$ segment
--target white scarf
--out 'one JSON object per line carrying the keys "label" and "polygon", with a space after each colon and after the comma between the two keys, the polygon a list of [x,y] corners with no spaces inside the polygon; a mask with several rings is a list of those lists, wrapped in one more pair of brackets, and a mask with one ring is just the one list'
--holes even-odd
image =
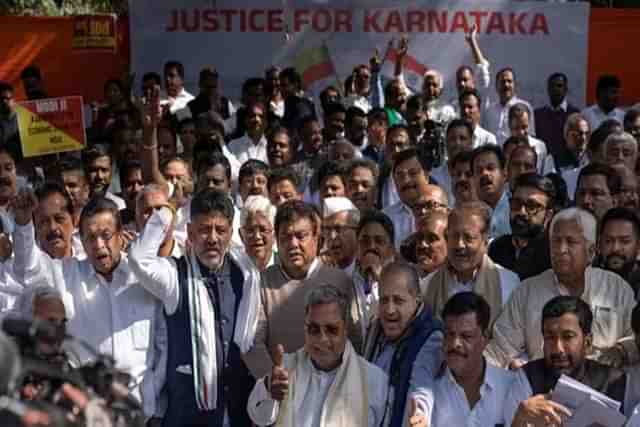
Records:
{"label": "white scarf", "polygon": [[[186,256],[188,264],[187,282],[190,322],[192,337],[193,371],[194,389],[199,410],[208,411],[216,409],[218,384],[218,376],[216,352],[216,321],[214,308],[195,256],[191,253]],[[239,347],[241,352],[245,353],[252,347],[257,326],[260,297],[260,274],[245,253],[232,246],[228,252],[229,257],[241,269],[244,278],[242,298],[239,305],[234,334],[234,341]]]}
{"label": "white scarf", "polygon": [[[343,360],[338,369],[323,406],[320,421],[320,427],[365,427],[368,423],[368,379],[367,362],[356,353],[351,343],[347,341],[343,355]],[[300,424],[298,420],[305,415],[300,413],[311,379],[312,363],[307,352],[302,348],[288,358],[287,369],[289,373],[289,389],[286,397],[281,404],[276,427],[294,427]]]}

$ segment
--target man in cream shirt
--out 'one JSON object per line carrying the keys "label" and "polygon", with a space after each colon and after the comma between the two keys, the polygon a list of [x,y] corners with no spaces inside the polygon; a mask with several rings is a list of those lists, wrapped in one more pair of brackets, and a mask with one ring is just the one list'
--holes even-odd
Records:
{"label": "man in cream shirt", "polygon": [[305,346],[294,353],[285,354],[282,346],[278,345],[274,355],[274,365],[269,376],[259,380],[250,395],[247,410],[252,421],[259,426],[271,425],[293,427],[367,426],[376,427],[383,424],[385,412],[385,405],[388,395],[388,379],[384,372],[358,355],[347,338],[347,323],[349,304],[345,294],[331,285],[324,285],[314,289],[307,295],[304,324]]}
{"label": "man in cream shirt", "polygon": [[518,367],[529,361],[543,356],[543,337],[540,330],[542,307],[555,296],[562,295],[580,296],[591,308],[594,318],[592,353],[588,357],[604,363],[616,366],[630,364],[637,360],[638,354],[631,328],[631,315],[635,300],[631,287],[617,274],[591,266],[596,243],[596,219],[588,212],[579,208],[570,208],[557,213],[550,224],[550,254],[552,268],[537,276],[527,279],[515,290],[495,323],[493,330],[493,339],[487,350],[488,357],[501,366]]}

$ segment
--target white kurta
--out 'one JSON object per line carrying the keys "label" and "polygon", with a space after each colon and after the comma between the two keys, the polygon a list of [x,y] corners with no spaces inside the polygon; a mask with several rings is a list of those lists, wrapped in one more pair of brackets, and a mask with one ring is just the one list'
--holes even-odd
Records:
{"label": "white kurta", "polygon": [[530,112],[529,119],[529,129],[531,133],[535,133],[535,127],[533,109],[528,102],[514,95],[504,106],[497,100],[492,101],[486,108],[482,115],[484,125],[483,126],[484,128],[496,136],[498,144],[502,146],[507,138],[511,135],[508,120],[508,113],[510,108],[514,105],[520,103],[526,105]]}
{"label": "white kurta", "polygon": [[480,399],[471,409],[463,388],[458,384],[450,370],[446,368],[444,373],[437,379],[434,387],[435,401],[434,409],[429,422],[429,427],[479,427],[492,426],[501,424],[506,425],[504,417],[504,404],[508,396],[509,389],[514,379],[514,374],[509,371],[495,367],[487,362],[483,382],[480,388]]}
{"label": "white kurta", "polygon": [[[335,378],[338,369],[329,372],[321,371],[315,368],[308,357],[305,362],[310,364],[304,368],[311,370],[310,382],[307,386],[302,405],[298,413],[306,415],[298,421],[298,427],[320,427],[320,420],[330,388]],[[368,419],[367,426],[372,427],[377,427],[381,425],[385,412],[388,390],[388,377],[376,366],[367,362],[368,407]],[[263,378],[258,381],[251,392],[247,406],[248,413],[252,421],[259,426],[266,426],[274,424],[277,420],[281,403],[271,399],[271,395],[267,389]],[[284,361],[285,369],[291,362],[290,355],[285,355]]]}
{"label": "white kurta", "polygon": [[251,159],[256,159],[268,164],[267,149],[267,142],[266,138],[263,134],[257,144],[246,134],[240,138],[230,141],[227,146],[229,151],[234,155],[240,165]]}
{"label": "white kurta", "polygon": [[[79,261],[75,258],[66,258],[54,261],[35,244],[33,223],[23,226],[17,226],[14,233],[15,249],[14,271],[16,275],[26,286],[49,285],[56,288],[62,293],[69,324],[69,333],[84,340],[99,352],[114,357],[117,367],[131,374],[136,385],[132,393],[142,401],[145,416],[158,415],[160,394],[165,381],[167,349],[167,331],[161,302],[139,285],[138,279],[131,270],[125,253],[121,253],[121,259],[113,274],[112,282],[108,282],[96,272],[88,260]],[[76,351],[83,364],[93,360],[94,356],[80,346]]]}
{"label": "white kurta", "polygon": [[[541,331],[542,308],[548,301],[557,296],[567,294],[558,284],[553,270],[549,269],[541,274],[526,280],[514,291],[494,325],[493,338],[487,349],[487,353],[492,360],[501,366],[507,366],[515,357],[528,361],[543,357],[543,339]],[[614,273],[597,268],[587,267],[585,275],[585,288],[581,298],[590,305],[594,317],[592,330],[595,353],[591,356],[597,360],[600,349],[607,349],[620,342],[632,359],[637,357],[631,324],[631,315],[635,302],[633,291],[624,279]]]}

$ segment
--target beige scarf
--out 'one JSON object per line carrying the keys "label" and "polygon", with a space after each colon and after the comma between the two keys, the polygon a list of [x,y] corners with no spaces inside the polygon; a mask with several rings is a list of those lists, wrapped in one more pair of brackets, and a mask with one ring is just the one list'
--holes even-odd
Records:
{"label": "beige scarf", "polygon": [[[502,294],[499,271],[489,256],[485,254],[479,271],[476,277],[473,286],[473,291],[486,299],[491,308],[491,326],[500,312],[502,307]],[[436,272],[429,283],[424,298],[424,303],[430,305],[434,316],[441,317],[441,312],[449,297],[451,283],[457,280],[449,271],[449,266],[445,265]]]}
{"label": "beige scarf", "polygon": [[[368,423],[368,377],[366,361],[358,356],[350,342],[347,341],[342,362],[330,387],[322,412],[320,420],[320,427],[366,427]],[[311,361],[304,349],[299,349],[291,358],[287,366],[289,374],[289,388],[287,396],[281,403],[276,427],[295,427],[299,425],[299,420],[306,415],[299,412],[311,379]]]}

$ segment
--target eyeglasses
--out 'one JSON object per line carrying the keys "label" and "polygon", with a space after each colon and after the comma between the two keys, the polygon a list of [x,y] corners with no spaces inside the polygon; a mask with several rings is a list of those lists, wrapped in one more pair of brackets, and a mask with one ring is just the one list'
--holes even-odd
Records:
{"label": "eyeglasses", "polygon": [[528,215],[535,215],[540,212],[548,208],[545,206],[530,200],[525,201],[516,198],[512,198],[510,203],[510,207],[511,211],[515,212],[520,211],[523,207]]}
{"label": "eyeglasses", "polygon": [[82,240],[90,244],[94,244],[100,239],[106,243],[112,240],[115,235],[115,233],[111,231],[105,231],[95,234],[89,234],[82,237]]}
{"label": "eyeglasses", "polygon": [[329,337],[337,337],[340,333],[340,327],[332,325],[323,326],[311,323],[305,323],[305,327],[308,334],[315,337],[318,337],[324,334]]}

